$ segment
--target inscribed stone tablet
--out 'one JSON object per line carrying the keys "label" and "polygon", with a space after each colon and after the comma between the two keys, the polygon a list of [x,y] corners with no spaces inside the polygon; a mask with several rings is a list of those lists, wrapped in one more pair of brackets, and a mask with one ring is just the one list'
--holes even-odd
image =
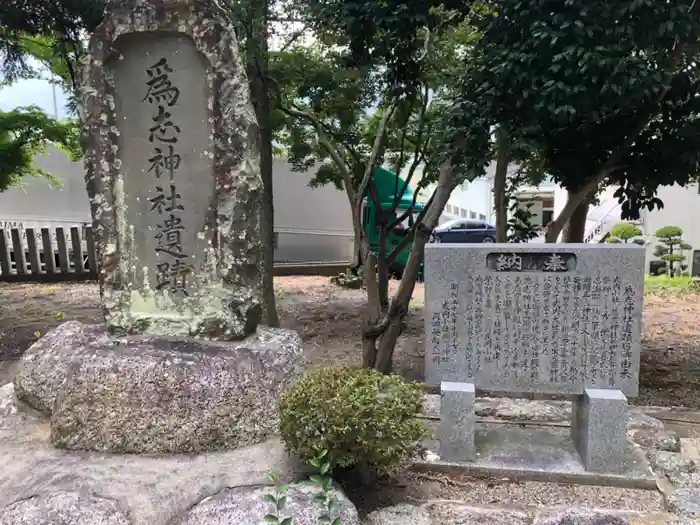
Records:
{"label": "inscribed stone tablet", "polygon": [[207,105],[208,98],[207,69],[203,58],[188,35],[162,32],[152,34],[136,33],[124,35],[116,41],[121,58],[113,58],[106,63],[114,78],[117,122],[122,165],[125,211],[123,218],[134,264],[132,270],[132,286],[137,289],[147,283],[150,288],[167,294],[175,303],[183,301],[197,286],[198,267],[204,263],[206,218],[211,209],[215,191],[211,137],[213,129]]}
{"label": "inscribed stone tablet", "polygon": [[86,179],[92,212],[103,309],[107,326],[113,333],[203,337],[222,340],[243,339],[256,330],[261,317],[261,266],[260,205],[263,186],[259,170],[259,132],[250,98],[250,89],[234,32],[215,0],[109,0],[103,19],[91,36],[83,74],[83,94]]}
{"label": "inscribed stone tablet", "polygon": [[598,244],[585,245],[555,244],[522,246],[509,244],[430,244],[425,249],[426,329],[426,383],[433,388],[443,381],[471,382],[480,389],[561,394],[582,394],[586,387],[619,388],[629,397],[637,396],[644,275],[644,248],[637,246]]}

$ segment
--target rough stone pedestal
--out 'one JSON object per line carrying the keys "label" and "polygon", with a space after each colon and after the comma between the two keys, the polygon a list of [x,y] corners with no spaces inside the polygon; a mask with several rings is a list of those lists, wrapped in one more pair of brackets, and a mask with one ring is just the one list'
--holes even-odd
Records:
{"label": "rough stone pedestal", "polygon": [[587,388],[582,396],[575,396],[572,407],[571,434],[574,444],[580,455],[586,470],[596,472],[619,472],[623,470],[622,460],[626,447],[626,421],[627,399],[622,391]]}
{"label": "rough stone pedestal", "polygon": [[474,439],[476,418],[475,413],[475,386],[471,383],[441,382],[441,391],[440,423],[437,433],[440,455],[445,461],[470,461],[474,459],[475,443]]}
{"label": "rough stone pedestal", "polygon": [[258,328],[256,333],[241,341],[230,342],[177,338],[134,336],[119,338],[111,337],[101,325],[87,325],[77,322],[66,322],[36,342],[25,354],[14,382],[18,399],[51,416],[50,430],[52,444],[61,448],[126,453],[193,453],[233,449],[263,442],[276,434],[278,424],[277,399],[280,392],[302,373],[301,339],[296,332],[279,329]]}

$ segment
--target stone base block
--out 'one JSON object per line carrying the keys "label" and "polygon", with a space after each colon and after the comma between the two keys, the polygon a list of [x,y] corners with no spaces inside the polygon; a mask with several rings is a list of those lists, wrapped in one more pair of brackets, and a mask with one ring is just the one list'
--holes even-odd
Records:
{"label": "stone base block", "polygon": [[18,398],[51,415],[51,441],[57,448],[122,453],[194,453],[238,448],[262,442],[277,433],[277,400],[279,393],[303,372],[301,339],[295,331],[259,328],[257,333],[242,341],[229,342],[176,338],[134,336],[121,338],[110,337],[102,328],[68,321],[34,344],[23,357],[15,383]]}
{"label": "stone base block", "polygon": [[646,457],[645,450],[627,441],[621,461],[624,467],[621,472],[594,472],[585,468],[570,436],[570,429],[557,426],[546,428],[541,424],[531,427],[526,424],[498,424],[478,422],[475,433],[475,459],[471,461],[459,460],[447,460],[441,456],[437,432],[439,422],[428,421],[428,426],[434,432],[424,443],[428,453],[425,460],[417,460],[411,468],[424,471],[456,473],[479,478],[498,479],[508,478],[513,481],[528,481],[591,485],[598,485],[657,490],[657,480]]}
{"label": "stone base block", "polygon": [[474,438],[476,417],[475,412],[475,385],[470,383],[441,382],[441,391],[440,422],[437,433],[440,456],[447,461],[470,461],[474,459]]}
{"label": "stone base block", "polygon": [[611,390],[586,388],[583,395],[574,397],[572,408],[571,435],[576,448],[586,469],[593,472],[619,472],[623,470],[622,459],[626,446],[626,421],[627,397],[619,390]]}

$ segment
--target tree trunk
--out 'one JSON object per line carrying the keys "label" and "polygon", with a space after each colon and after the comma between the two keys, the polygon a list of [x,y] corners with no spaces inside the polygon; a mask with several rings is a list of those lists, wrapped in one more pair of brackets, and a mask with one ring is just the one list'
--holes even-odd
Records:
{"label": "tree trunk", "polygon": [[379,252],[377,258],[377,278],[379,295],[379,299],[381,311],[383,313],[387,312],[389,307],[389,271],[387,263],[387,224],[383,222],[380,227]]}
{"label": "tree trunk", "polygon": [[364,322],[362,330],[363,352],[363,366],[367,368],[374,368],[377,355],[377,341],[382,332],[375,330],[381,319],[381,299],[377,280],[376,257],[369,248],[369,244],[365,238],[362,243],[362,258],[365,262],[364,275],[364,279],[367,296],[367,303],[365,309]]}
{"label": "tree trunk", "polygon": [[251,20],[248,26],[251,31],[247,36],[248,68],[251,97],[258,121],[260,141],[260,166],[263,185],[261,228],[261,235],[263,243],[262,286],[264,323],[272,327],[279,327],[279,319],[276,308],[274,284],[274,216],[273,185],[273,159],[270,97],[265,74],[268,63],[268,7],[267,0],[252,0],[251,5]]}
{"label": "tree trunk", "polygon": [[496,213],[496,242],[503,243],[507,242],[508,218],[508,200],[506,194],[506,187],[507,171],[509,160],[508,143],[506,133],[500,128],[496,131],[497,153],[497,162],[494,181],[494,205]]}
{"label": "tree trunk", "polygon": [[[374,336],[372,351],[375,357],[371,365],[365,359],[365,366],[372,366],[376,370],[386,374],[391,372],[394,352],[398,339],[405,327],[405,319],[423,260],[424,250],[431,233],[437,224],[444,208],[454,187],[454,169],[445,164],[441,169],[437,188],[433,199],[420,224],[416,226],[412,247],[399,287],[392,300],[388,311],[384,316],[376,315],[376,306],[372,307],[370,294],[368,292],[368,318],[373,315],[377,320],[374,326],[367,326],[363,333],[363,341],[369,342],[369,337]],[[375,329],[381,318],[384,322],[380,334],[367,332]],[[365,344],[365,350],[369,351],[369,344]],[[372,278],[376,287],[376,279]]]}
{"label": "tree trunk", "polygon": [[590,199],[584,199],[574,210],[564,230],[563,240],[567,243],[583,243],[585,232],[587,217],[590,206]]}

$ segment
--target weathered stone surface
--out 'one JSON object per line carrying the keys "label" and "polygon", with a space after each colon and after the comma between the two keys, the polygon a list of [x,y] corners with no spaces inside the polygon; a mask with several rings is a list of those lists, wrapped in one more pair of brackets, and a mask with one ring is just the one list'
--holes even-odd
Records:
{"label": "weathered stone surface", "polygon": [[683,438],[678,440],[679,444],[679,450],[675,451],[681,453],[682,457],[693,460],[697,463],[700,463],[700,438]]}
{"label": "weathered stone surface", "polygon": [[105,316],[111,330],[120,334],[190,335],[224,340],[239,339],[253,333],[261,317],[261,284],[260,197],[262,188],[257,151],[258,132],[246,74],[238,53],[236,37],[213,0],[112,0],[104,19],[92,36],[84,72],[83,102],[87,112],[85,128],[87,185],[94,222]]}
{"label": "weathered stone surface", "polygon": [[677,453],[681,450],[680,439],[672,432],[639,429],[629,432],[629,435],[633,441],[642,447],[656,449],[661,451]]}
{"label": "weathered stone surface", "polygon": [[700,520],[700,486],[694,487],[686,487],[677,489],[667,496],[667,500],[668,510],[683,517],[691,518],[696,520]]}
{"label": "weathered stone surface", "polygon": [[11,432],[26,425],[40,420],[41,414],[28,405],[19,401],[16,395],[13,384],[11,383],[0,387],[0,437],[5,432]]}
{"label": "weathered stone surface", "polygon": [[654,449],[669,452],[680,452],[680,440],[676,434],[665,429],[663,422],[638,411],[638,409],[630,409],[627,413],[627,435],[637,444],[645,448]]}
{"label": "weathered stone surface", "polygon": [[587,388],[582,396],[576,396],[573,405],[573,414],[571,428],[572,439],[587,470],[598,472],[618,472],[624,469],[623,457],[627,448],[625,426],[625,414],[627,407],[627,399],[620,390],[607,390]]}
{"label": "weathered stone surface", "polygon": [[[567,401],[550,400],[542,401],[531,401],[526,399],[477,397],[475,404],[475,412],[477,417],[483,417],[496,418],[511,421],[529,421],[533,420],[557,422],[568,422],[571,416],[571,403]],[[424,415],[429,418],[439,418],[441,398],[439,394],[426,394],[424,401]]]}
{"label": "weathered stone surface", "polygon": [[366,517],[364,525],[432,525],[432,520],[428,511],[425,507],[408,504],[400,504],[395,506],[374,511]]}
{"label": "weathered stone surface", "polygon": [[532,401],[524,399],[500,398],[479,398],[476,402],[476,415],[482,417],[492,417],[505,420],[520,421],[529,421],[533,420],[555,422],[567,422],[571,416],[571,407],[569,402],[555,401]]}
{"label": "weathered stone surface", "polygon": [[106,348],[115,344],[102,326],[96,325],[88,325],[75,321],[68,321],[43,336],[30,347],[24,354],[17,374],[14,378],[14,388],[18,397],[43,413],[48,414],[52,412],[57,393],[66,380],[69,369],[101,348]]}
{"label": "weathered stone surface", "polygon": [[681,454],[663,451],[651,450],[646,454],[654,471],[658,475],[668,477],[673,483],[673,479],[682,474],[688,474],[698,471],[697,466],[693,460],[682,458]]}
{"label": "weathered stone surface", "polygon": [[442,399],[440,414],[441,419],[437,431],[440,457],[447,461],[469,461],[474,459],[475,443],[475,426],[476,420],[474,412],[475,393],[474,384],[442,382],[441,387],[441,395]]}
{"label": "weathered stone surface", "polygon": [[20,501],[0,510],[0,525],[130,525],[127,517],[120,509],[118,504],[114,501],[99,497],[69,492],[59,492],[48,495],[34,496]]}
{"label": "weathered stone surface", "polygon": [[652,417],[642,412],[637,408],[631,407],[626,414],[627,422],[627,427],[628,431],[638,430],[638,429],[664,431],[664,425],[662,421]]}
{"label": "weathered stone surface", "polygon": [[477,389],[510,392],[531,392],[581,395],[586,388],[620,389],[629,397],[637,396],[644,272],[644,249],[638,246],[618,245],[515,245],[511,244],[461,245],[444,243],[427,245],[425,252],[425,280],[426,384],[437,388],[442,381],[474,383]]}
{"label": "weathered stone surface", "polygon": [[[685,517],[680,517],[676,519],[671,521],[666,525],[697,525],[697,520]],[[637,524],[632,524],[635,525]]]}
{"label": "weathered stone surface", "polygon": [[[233,343],[136,336],[110,339],[106,345],[91,344],[82,346],[94,327],[73,324],[67,329],[62,326],[56,330],[66,335],[61,344],[33,349],[21,365],[34,370],[21,372],[22,377],[32,377],[31,381],[17,381],[22,386],[20,398],[30,403],[40,399],[39,407],[45,408],[50,397],[56,397],[52,412],[51,439],[55,445],[62,448],[129,453],[187,453],[229,449],[259,443],[275,435],[277,428],[277,399],[279,392],[303,372],[301,351],[302,343],[298,334],[289,330],[261,328],[246,340]],[[56,374],[56,370],[68,371],[63,380]],[[48,391],[47,384],[58,389],[58,394]]]}
{"label": "weathered stone surface", "polygon": [[433,519],[433,523],[437,525],[447,524],[452,525],[531,525],[531,520],[528,514],[524,512],[494,508],[475,507],[466,505],[446,505],[434,504],[430,506],[430,513]]}
{"label": "weathered stone surface", "polygon": [[[266,484],[268,472],[280,472],[283,479],[291,480],[306,472],[304,466],[289,458],[282,443],[276,440],[228,452],[207,453],[196,455],[170,455],[157,457],[137,455],[119,455],[64,451],[55,448],[49,443],[47,420],[21,416],[24,407],[13,398],[12,385],[0,389],[4,406],[16,405],[8,411],[10,415],[1,419],[0,438],[0,517],[8,507],[35,496],[52,496],[55,508],[63,505],[67,512],[73,513],[68,504],[73,501],[86,512],[90,509],[102,508],[104,501],[117,502],[121,512],[130,518],[130,525],[168,525],[203,499],[231,487]],[[65,522],[71,525],[89,525],[88,514],[76,514],[76,520]],[[34,503],[19,507],[10,516],[20,515],[31,506],[45,505],[38,499]],[[0,519],[1,525],[35,525],[32,521],[7,522]],[[101,499],[93,505],[88,503],[95,494]],[[79,493],[81,499],[71,498],[73,493]],[[56,521],[45,524],[55,525],[63,523]]]}
{"label": "weathered stone surface", "polygon": [[700,492],[700,470],[699,472],[696,463],[696,470],[692,472],[687,472],[681,471],[669,476],[669,480],[677,487],[686,488],[692,488]]}
{"label": "weathered stone surface", "polygon": [[629,521],[620,516],[603,512],[596,512],[574,509],[568,509],[565,511],[536,517],[535,525],[629,525]]}
{"label": "weathered stone surface", "polygon": [[[195,506],[179,520],[174,521],[173,525],[250,525],[262,522],[262,518],[274,508],[270,503],[263,501],[264,495],[274,493],[270,487],[241,487],[231,490],[226,490],[217,495],[207,499]],[[319,488],[312,483],[299,483],[290,485],[286,507],[280,514],[284,517],[293,517],[293,525],[318,525],[319,517],[325,513],[322,505],[313,499],[319,494]],[[333,518],[340,517],[341,525],[360,525],[360,521],[355,507],[340,490],[334,489],[339,505]]]}

